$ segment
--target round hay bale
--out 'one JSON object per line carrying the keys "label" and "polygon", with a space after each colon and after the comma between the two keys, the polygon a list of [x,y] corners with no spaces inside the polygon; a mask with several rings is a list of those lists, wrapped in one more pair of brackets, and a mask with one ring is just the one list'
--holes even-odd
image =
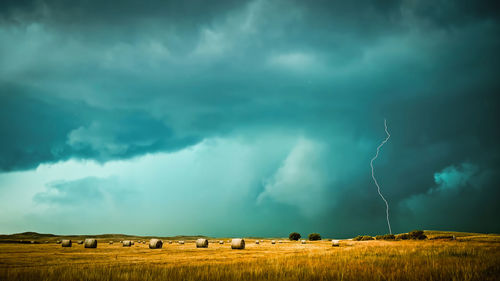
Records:
{"label": "round hay bale", "polygon": [[57,244],[61,244],[63,242],[61,240],[57,240],[56,243]]}
{"label": "round hay bale", "polygon": [[62,247],[72,247],[72,241],[70,240],[65,239],[67,240],[62,240],[62,241],[61,243]]}
{"label": "round hay bale", "polygon": [[173,242],[172,241],[168,241],[168,244],[172,244]]}
{"label": "round hay bale", "polygon": [[182,241],[178,241],[179,242],[177,243],[182,245],[186,242]]}
{"label": "round hay bale", "polygon": [[129,240],[126,240],[122,242],[122,246],[125,247],[129,247],[133,245],[133,242]]}
{"label": "round hay bale", "polygon": [[97,240],[92,238],[87,238],[89,239],[85,239],[84,246],[86,248],[97,248]]}
{"label": "round hay bale", "polygon": [[271,244],[275,244],[276,242],[277,241],[273,240],[272,239]]}
{"label": "round hay bale", "polygon": [[332,240],[332,247],[339,247],[340,246],[339,241],[340,240]]}
{"label": "round hay bale", "polygon": [[109,241],[109,243],[111,246],[114,242],[113,241]]}
{"label": "round hay bale", "polygon": [[306,240],[301,240],[302,245],[303,244],[306,244]]}
{"label": "round hay bale", "polygon": [[31,244],[35,244],[35,241],[30,241]]}
{"label": "round hay bale", "polygon": [[265,242],[263,241],[265,240],[260,240],[261,243]]}
{"label": "round hay bale", "polygon": [[221,244],[224,244],[224,241],[220,240],[219,243],[219,244],[223,245]]}
{"label": "round hay bale", "polygon": [[196,247],[199,248],[208,248],[208,240],[203,238],[198,238],[200,239],[197,239],[196,243]]}
{"label": "round hay bale", "polygon": [[258,239],[257,241],[256,239],[255,244],[259,244],[260,243]]}
{"label": "round hay bale", "polygon": [[79,240],[77,243],[81,245],[85,242],[83,240]]}
{"label": "round hay bale", "polygon": [[152,249],[158,249],[162,248],[163,244],[163,241],[159,239],[151,239],[149,243],[149,248]]}
{"label": "round hay bale", "polygon": [[232,239],[231,245],[231,249],[245,249],[245,240],[240,238],[236,238],[238,239]]}
{"label": "round hay bale", "polygon": [[279,240],[280,245],[282,243],[284,242],[281,240]]}

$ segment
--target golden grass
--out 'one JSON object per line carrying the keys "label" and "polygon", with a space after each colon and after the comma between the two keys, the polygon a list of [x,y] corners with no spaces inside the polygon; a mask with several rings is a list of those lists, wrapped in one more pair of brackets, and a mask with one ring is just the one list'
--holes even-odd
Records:
{"label": "golden grass", "polygon": [[213,240],[207,248],[196,248],[193,241],[186,241],[185,245],[165,243],[163,249],[149,249],[147,244],[137,244],[129,248],[117,243],[110,246],[104,238],[96,249],[86,249],[81,245],[74,244],[72,248],[64,248],[56,244],[0,244],[0,280],[128,280],[375,280],[497,280],[500,275],[500,243],[493,241],[488,242],[476,241],[441,241],[437,240],[419,241],[341,241],[341,247],[331,247],[331,242],[327,241],[309,242],[305,244],[287,241],[282,244],[271,245],[269,239],[257,246],[253,240],[246,240],[247,246],[245,250],[231,250],[228,244],[220,245]]}

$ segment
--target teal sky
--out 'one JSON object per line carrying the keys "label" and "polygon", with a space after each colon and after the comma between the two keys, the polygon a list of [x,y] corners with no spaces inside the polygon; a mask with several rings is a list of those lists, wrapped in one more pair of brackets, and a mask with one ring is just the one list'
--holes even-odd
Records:
{"label": "teal sky", "polygon": [[384,117],[392,136],[375,162],[376,176],[389,203],[393,232],[428,229],[499,233],[500,189],[499,105],[500,41],[499,5],[488,1],[363,1],[228,1],[69,1],[1,1],[0,13],[0,233],[31,231],[66,234],[119,233],[154,235],[201,234],[211,236],[285,236],[294,230],[303,234],[318,232],[327,237],[348,237],[361,234],[386,234],[385,207],[371,178],[370,161],[384,136]]}

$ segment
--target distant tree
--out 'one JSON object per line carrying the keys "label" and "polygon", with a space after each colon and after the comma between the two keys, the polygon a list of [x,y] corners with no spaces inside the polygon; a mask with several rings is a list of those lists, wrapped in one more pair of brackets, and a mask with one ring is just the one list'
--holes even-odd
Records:
{"label": "distant tree", "polygon": [[301,237],[301,235],[300,234],[296,232],[293,232],[289,234],[289,238],[290,240],[294,240],[296,241],[300,239]]}
{"label": "distant tree", "polygon": [[352,239],[354,241],[361,241],[363,236],[357,236]]}
{"label": "distant tree", "polygon": [[386,240],[395,240],[395,235],[393,234],[385,234],[383,239]]}
{"label": "distant tree", "polygon": [[400,234],[396,235],[396,239],[399,240],[406,240],[410,239],[410,238],[409,234],[405,233]]}
{"label": "distant tree", "polygon": [[391,234],[386,234],[384,235],[378,235],[375,237],[377,241],[378,240],[393,240],[395,239],[395,235]]}
{"label": "distant tree", "polygon": [[358,236],[354,238],[353,237],[353,241],[364,241],[373,240],[375,239],[371,236],[367,235],[362,235],[364,236]]}
{"label": "distant tree", "polygon": [[308,238],[310,241],[321,240],[321,235],[317,233],[312,233],[308,235]]}
{"label": "distant tree", "polygon": [[424,233],[424,231],[420,230],[414,230],[408,233],[408,234],[410,237],[410,239],[418,240],[422,240],[427,239],[427,237]]}

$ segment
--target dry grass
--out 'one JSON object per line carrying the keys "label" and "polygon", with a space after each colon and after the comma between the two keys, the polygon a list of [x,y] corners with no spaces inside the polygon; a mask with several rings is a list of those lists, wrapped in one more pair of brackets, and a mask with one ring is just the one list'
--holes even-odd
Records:
{"label": "dry grass", "polygon": [[129,248],[116,244],[110,245],[103,239],[96,249],[86,249],[81,245],[74,244],[72,248],[64,248],[56,244],[0,244],[0,280],[199,280],[497,280],[500,275],[500,243],[493,241],[486,242],[482,241],[370,241],[363,242],[341,241],[341,247],[332,247],[329,241],[308,242],[308,244],[288,241],[282,244],[270,245],[270,239],[259,245],[255,244],[253,240],[247,240],[247,248],[243,250],[231,250],[229,245],[220,245],[213,240],[207,249],[196,248],[193,241],[186,241],[186,245],[172,244],[164,244],[164,248],[151,250],[146,244],[137,244]]}

